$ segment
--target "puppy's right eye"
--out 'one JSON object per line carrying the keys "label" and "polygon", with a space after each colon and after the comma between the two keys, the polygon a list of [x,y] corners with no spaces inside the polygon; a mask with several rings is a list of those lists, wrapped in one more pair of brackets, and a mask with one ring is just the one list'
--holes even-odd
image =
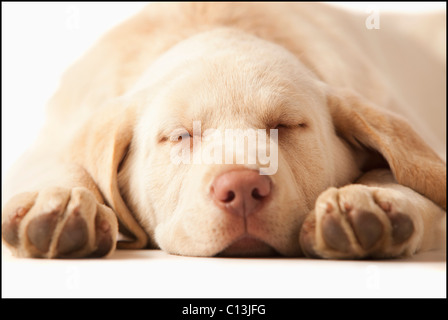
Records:
{"label": "puppy's right eye", "polygon": [[185,139],[188,139],[192,137],[190,133],[187,130],[183,129],[179,129],[172,132],[169,137],[169,140],[174,142]]}
{"label": "puppy's right eye", "polygon": [[300,122],[300,123],[292,125],[288,124],[281,124],[281,123],[276,125],[275,128],[276,129],[287,129],[302,128],[306,128],[307,126],[307,124],[303,122]]}

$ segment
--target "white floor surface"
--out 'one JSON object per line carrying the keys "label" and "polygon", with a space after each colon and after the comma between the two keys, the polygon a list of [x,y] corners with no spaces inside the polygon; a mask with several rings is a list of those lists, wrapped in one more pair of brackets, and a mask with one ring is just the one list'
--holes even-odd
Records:
{"label": "white floor surface", "polygon": [[269,259],[203,258],[173,256],[158,250],[118,251],[106,259],[60,260],[28,259],[19,259],[12,257],[7,249],[3,247],[2,262],[2,298],[14,297],[41,298],[75,297],[84,298],[368,298],[446,298],[446,255],[444,251],[422,253],[408,259],[372,261],[331,261],[306,259],[274,258]]}

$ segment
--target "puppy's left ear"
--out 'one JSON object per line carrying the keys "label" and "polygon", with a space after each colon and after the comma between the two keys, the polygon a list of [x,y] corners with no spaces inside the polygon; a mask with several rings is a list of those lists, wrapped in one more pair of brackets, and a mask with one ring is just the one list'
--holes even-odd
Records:
{"label": "puppy's left ear", "polygon": [[115,101],[102,108],[98,113],[92,116],[89,120],[81,129],[70,148],[72,160],[81,166],[88,172],[95,182],[103,197],[106,204],[113,209],[117,216],[120,226],[120,230],[127,234],[131,233],[134,238],[134,241],[119,241],[116,247],[126,249],[138,249],[146,247],[148,240],[148,236],[132,214],[122,197],[119,190],[118,183],[118,169],[127,152],[132,140],[136,116],[136,112],[135,108],[125,106],[119,101]]}
{"label": "puppy's left ear", "polygon": [[327,96],[328,105],[337,134],[354,146],[376,150],[382,155],[387,162],[397,182],[414,190],[425,196],[446,210],[446,164],[439,157],[412,128],[407,121],[397,115],[382,109],[349,90],[333,89],[327,89]]}

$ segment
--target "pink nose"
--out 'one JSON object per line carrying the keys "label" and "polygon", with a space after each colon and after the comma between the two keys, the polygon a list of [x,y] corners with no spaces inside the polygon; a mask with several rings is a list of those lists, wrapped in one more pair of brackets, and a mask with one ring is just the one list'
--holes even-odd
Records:
{"label": "pink nose", "polygon": [[268,199],[271,192],[271,180],[266,176],[260,175],[258,171],[246,169],[242,170],[230,171],[219,176],[214,181],[211,188],[211,194],[215,203],[226,211],[230,213],[242,216],[247,216],[259,210]]}

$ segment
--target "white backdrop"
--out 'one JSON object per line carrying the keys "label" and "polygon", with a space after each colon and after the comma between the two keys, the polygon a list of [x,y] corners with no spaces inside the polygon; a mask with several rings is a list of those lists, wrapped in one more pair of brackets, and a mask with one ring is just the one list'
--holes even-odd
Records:
{"label": "white backdrop", "polygon": [[63,71],[80,56],[106,31],[116,24],[138,11],[145,4],[141,3],[80,3],[76,2],[52,3],[10,2],[2,4],[2,180],[5,172],[23,151],[31,144],[43,122],[45,104],[57,88],[59,79]]}

